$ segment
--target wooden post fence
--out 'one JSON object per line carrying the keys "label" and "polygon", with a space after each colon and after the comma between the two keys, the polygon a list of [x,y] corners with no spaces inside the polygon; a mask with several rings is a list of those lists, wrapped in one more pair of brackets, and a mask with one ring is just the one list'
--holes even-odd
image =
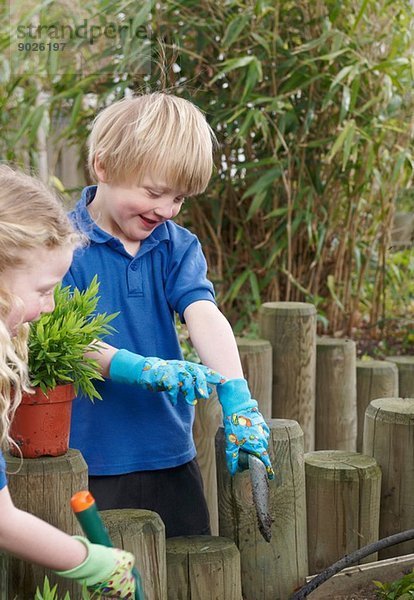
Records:
{"label": "wooden post fence", "polygon": [[203,536],[188,536],[182,537],[168,538],[166,546],[167,551],[168,589],[168,600],[242,600],[240,580],[240,553],[232,540],[221,537]]}
{"label": "wooden post fence", "polygon": [[269,544],[262,538],[257,525],[257,519],[253,503],[250,475],[248,470],[231,477],[226,468],[224,454],[224,428],[219,428],[216,438],[216,451],[219,503],[219,534],[234,540],[240,551],[243,600],[287,600],[295,588],[303,583],[308,573],[307,548],[305,482],[303,444],[303,433],[297,422],[291,420],[273,419],[267,422],[272,432],[269,442],[269,453],[277,478],[269,483],[269,512],[274,521],[272,527],[272,538]]}
{"label": "wooden post fence", "polygon": [[371,360],[366,361],[358,360],[356,364],[357,390],[357,451],[361,453],[363,442],[363,435],[365,412],[371,400],[384,397],[398,397],[399,393],[398,388],[398,371],[397,367],[394,363],[385,361]]}
{"label": "wooden post fence", "polygon": [[[375,457],[382,471],[382,481],[380,523],[380,538],[413,528],[414,518],[414,430],[413,426],[414,418],[414,398],[382,398],[371,401],[366,411],[363,442],[363,453]],[[414,540],[382,550],[379,554],[380,559],[414,553]]]}
{"label": "wooden post fence", "polygon": [[165,528],[160,516],[153,511],[137,509],[102,510],[101,516],[115,547],[122,548],[133,553],[135,557],[135,564],[142,577],[143,588],[145,595],[145,600],[167,600],[167,580],[166,557]]}
{"label": "wooden post fence", "polygon": [[[71,510],[70,503],[71,496],[78,491],[88,489],[87,466],[81,454],[78,450],[69,449],[67,453],[58,457],[45,457],[34,459],[20,459],[9,454],[5,455],[8,472],[8,485],[12,499],[17,508],[33,514],[64,531],[69,534],[82,534],[76,519]],[[53,585],[58,584],[59,594],[63,597],[68,590],[73,599],[79,594],[79,585],[75,583],[57,576],[51,570],[8,556],[8,598],[30,599],[34,597],[37,585],[42,589],[45,574]]]}
{"label": "wooden post fence", "polygon": [[215,437],[218,427],[223,423],[222,410],[218,400],[216,392],[214,392],[208,400],[199,401],[195,408],[195,419],[193,428],[193,432],[197,453],[197,458],[203,481],[205,495],[210,515],[211,531],[213,535],[218,535],[218,514],[217,491],[216,465],[215,444]]}
{"label": "wooden post fence", "polygon": [[[355,453],[340,451],[316,451],[305,455],[308,537],[309,570],[312,575],[318,573],[344,556],[368,544],[378,540],[380,509],[381,471],[376,461],[373,457]],[[376,554],[368,557],[360,562],[368,562],[378,559]]]}
{"label": "wooden post fence", "polygon": [[304,434],[305,451],[310,451],[314,450],[315,422],[315,381],[316,347],[316,310],[314,305],[306,303],[294,302],[271,302],[262,304],[259,313],[259,323],[260,337],[270,341],[273,352],[272,417],[295,420],[300,424]]}
{"label": "wooden post fence", "polygon": [[387,361],[393,362],[398,367],[398,379],[399,385],[398,396],[405,398],[414,397],[414,356],[394,356],[392,357],[387,357]]}
{"label": "wooden post fence", "polygon": [[272,346],[268,340],[260,339],[237,338],[237,343],[243,369],[244,376],[248,382],[252,397],[258,401],[259,409],[265,419],[270,419],[272,410]]}
{"label": "wooden post fence", "polygon": [[351,339],[322,338],[317,339],[316,384],[316,439],[315,444],[317,450],[343,450],[352,452],[356,450],[357,426],[356,385],[356,345]]}

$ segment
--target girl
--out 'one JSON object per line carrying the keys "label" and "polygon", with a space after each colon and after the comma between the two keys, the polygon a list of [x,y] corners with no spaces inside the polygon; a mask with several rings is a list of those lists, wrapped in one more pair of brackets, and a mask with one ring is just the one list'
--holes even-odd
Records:
{"label": "girl", "polygon": [[[53,194],[38,181],[22,173],[16,172],[6,166],[0,166],[0,447],[6,448],[11,441],[8,434],[11,419],[21,399],[22,392],[29,389],[27,358],[28,323],[36,319],[43,313],[52,311],[54,307],[53,290],[70,266],[74,249],[82,242],[80,236],[75,233],[62,207]],[[72,537],[32,515],[22,511],[14,506],[8,491],[4,459],[0,449],[0,548],[21,558],[55,570],[62,576],[86,583],[91,592],[100,590],[101,595],[119,598],[133,598],[135,585],[131,572],[134,558],[129,552],[89,543],[84,537]]]}

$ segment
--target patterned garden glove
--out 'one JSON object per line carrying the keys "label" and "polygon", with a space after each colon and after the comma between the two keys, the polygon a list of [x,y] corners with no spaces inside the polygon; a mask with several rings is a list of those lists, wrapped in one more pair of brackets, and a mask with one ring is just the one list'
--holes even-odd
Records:
{"label": "patterned garden glove", "polygon": [[126,551],[90,543],[86,538],[79,536],[73,536],[86,546],[88,551],[88,555],[84,562],[72,569],[67,571],[56,571],[57,574],[66,578],[75,580],[82,585],[86,583],[89,592],[98,594],[101,596],[109,598],[133,599],[135,594],[135,580],[132,574],[132,568],[134,563],[134,559],[133,555]]}
{"label": "patterned garden glove", "polygon": [[137,384],[152,392],[166,391],[173,406],[177,403],[178,394],[181,393],[188,404],[193,405],[201,398],[208,398],[212,391],[208,384],[215,384],[226,381],[220,374],[205,366],[182,360],[165,360],[155,357],[144,357],[123,349],[117,352],[112,359],[110,366],[109,374],[112,380],[120,383]]}
{"label": "patterned garden glove", "polygon": [[246,380],[242,379],[233,379],[217,386],[218,398],[223,408],[226,449],[226,461],[229,472],[233,475],[239,470],[243,470],[239,467],[239,450],[241,449],[258,457],[265,464],[269,480],[274,478],[274,473],[267,450],[270,431],[258,409],[258,402],[252,398]]}

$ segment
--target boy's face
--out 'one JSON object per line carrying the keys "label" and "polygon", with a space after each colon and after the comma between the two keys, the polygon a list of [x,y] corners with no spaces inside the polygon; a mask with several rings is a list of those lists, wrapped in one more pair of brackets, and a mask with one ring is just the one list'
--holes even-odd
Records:
{"label": "boy's face", "polygon": [[123,241],[134,242],[139,242],[145,239],[160,225],[170,219],[174,219],[180,211],[184,201],[184,195],[176,190],[172,190],[161,181],[155,181],[147,175],[140,185],[126,184],[111,184],[100,180],[96,195],[90,206],[90,213],[100,227]]}

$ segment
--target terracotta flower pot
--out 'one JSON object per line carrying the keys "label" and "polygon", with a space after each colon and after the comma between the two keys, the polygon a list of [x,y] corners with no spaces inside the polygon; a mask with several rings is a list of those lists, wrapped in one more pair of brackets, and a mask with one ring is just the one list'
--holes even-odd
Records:
{"label": "terracotta flower pot", "polygon": [[[24,458],[35,458],[43,456],[59,456],[65,454],[68,450],[72,403],[75,393],[72,383],[58,386],[46,395],[39,388],[35,388],[35,394],[23,394],[22,401],[17,409],[11,426],[10,435],[19,447]],[[20,456],[15,447],[11,446],[10,451],[15,456]]]}

